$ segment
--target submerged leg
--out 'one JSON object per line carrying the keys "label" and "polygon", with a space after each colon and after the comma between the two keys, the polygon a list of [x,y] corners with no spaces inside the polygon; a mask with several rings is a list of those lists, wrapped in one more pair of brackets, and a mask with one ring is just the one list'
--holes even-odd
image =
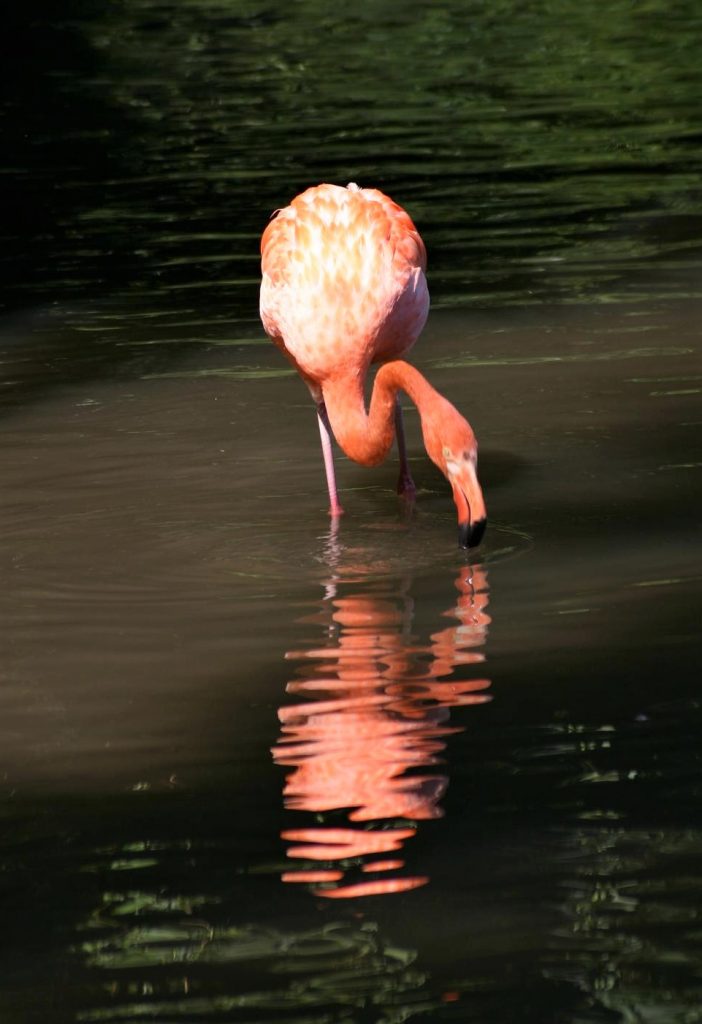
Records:
{"label": "submerged leg", "polygon": [[395,412],[395,428],[400,465],[400,473],[397,488],[397,493],[411,502],[416,498],[416,488],[410,472],[407,456],[402,410],[399,399],[396,397]]}
{"label": "submerged leg", "polygon": [[339,501],[336,484],[332,445],[332,435],[327,412],[324,402],[320,400],[317,404],[317,415],[322,448],[325,471],[330,503],[329,513],[335,518],[344,513]]}

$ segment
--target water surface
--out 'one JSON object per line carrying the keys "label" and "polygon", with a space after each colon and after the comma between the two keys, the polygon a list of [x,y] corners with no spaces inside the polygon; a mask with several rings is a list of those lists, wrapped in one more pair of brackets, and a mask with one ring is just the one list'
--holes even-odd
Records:
{"label": "water surface", "polygon": [[[12,12],[19,53],[3,110],[12,148],[2,167],[12,204],[3,228],[2,405],[0,787],[3,936],[0,1005],[7,1021],[367,1021],[686,1022],[700,1020],[700,521],[700,424],[699,14],[693,5],[587,6],[370,5],[354,15],[309,2],[290,9],[249,3],[70,3],[62,19]],[[397,501],[393,460],[373,471],[339,460],[346,516],[335,530],[327,517],[315,418],[306,391],[264,337],[256,319],[257,238],[271,211],[307,183],[323,179],[381,185],[411,210],[428,244],[434,308],[414,361],[469,416],[478,436],[491,526],[478,552],[459,552],[449,488],[424,455],[416,413],[407,409],[410,456],[420,495],[413,511]]]}

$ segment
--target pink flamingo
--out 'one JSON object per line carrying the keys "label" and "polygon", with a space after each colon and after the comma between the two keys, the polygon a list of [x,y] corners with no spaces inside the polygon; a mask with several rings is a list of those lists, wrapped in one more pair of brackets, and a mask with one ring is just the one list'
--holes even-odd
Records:
{"label": "pink flamingo", "polygon": [[[471,425],[414,367],[398,358],[410,350],[426,322],[430,303],[425,276],[426,249],[408,213],[379,190],[321,184],[298,195],[290,205],[274,214],[261,239],[262,275],[260,311],[265,330],[304,379],[316,404],[332,517],[342,513],[336,486],[331,441],[331,433],[348,457],[368,467],[384,461],[396,432],[400,459],[399,493],[411,499],[416,492],[408,467],[398,390],[404,390],[418,407],[426,452],[450,482],[458,516],[460,546],[473,547],[480,543],[486,524],[485,504],[477,475],[477,444]],[[368,412],[364,400],[364,382],[371,363],[383,363],[377,373]]]}

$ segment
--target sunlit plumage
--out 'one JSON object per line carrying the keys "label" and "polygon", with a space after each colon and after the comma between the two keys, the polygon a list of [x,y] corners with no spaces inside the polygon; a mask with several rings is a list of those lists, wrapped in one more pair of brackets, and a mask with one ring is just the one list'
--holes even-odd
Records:
{"label": "sunlit plumage", "polygon": [[[405,457],[401,415],[395,397],[403,389],[418,406],[427,453],[451,483],[459,520],[459,538],[464,547],[478,544],[485,527],[485,506],[476,474],[477,445],[470,424],[409,364],[399,359],[412,347],[424,325],[430,306],[425,276],[426,256],[424,245],[408,214],[379,190],[323,184],[305,191],[273,216],[262,237],[261,317],[266,331],[300,373],[310,389],[317,406],[332,514],[340,514],[331,450],[330,429],[349,458],[368,466],[384,460],[397,430],[401,462],[400,491],[411,497],[415,494]],[[377,374],[368,412],[365,407],[363,384],[371,363],[384,363]]]}

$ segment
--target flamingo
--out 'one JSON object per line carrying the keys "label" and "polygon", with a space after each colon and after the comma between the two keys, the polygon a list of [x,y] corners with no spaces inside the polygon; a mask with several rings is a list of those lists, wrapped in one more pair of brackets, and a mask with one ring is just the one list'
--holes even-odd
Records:
{"label": "flamingo", "polygon": [[[332,434],[348,458],[369,467],[383,462],[396,434],[400,459],[399,493],[412,500],[416,493],[408,465],[398,391],[403,390],[418,407],[426,452],[450,483],[458,517],[460,547],[477,547],[487,526],[485,505],[477,474],[477,442],[469,422],[412,365],[399,358],[410,350],[425,324],[429,308],[429,294],[425,277],[426,253],[422,240],[407,212],[381,191],[350,184],[346,188],[326,183],[307,189],[273,215],[261,238],[262,270],[260,311],[264,329],[306,382],[316,406],[332,517],[343,513],[338,496],[332,450]],[[364,382],[371,363],[382,362],[376,376],[368,411],[365,404]]]}

